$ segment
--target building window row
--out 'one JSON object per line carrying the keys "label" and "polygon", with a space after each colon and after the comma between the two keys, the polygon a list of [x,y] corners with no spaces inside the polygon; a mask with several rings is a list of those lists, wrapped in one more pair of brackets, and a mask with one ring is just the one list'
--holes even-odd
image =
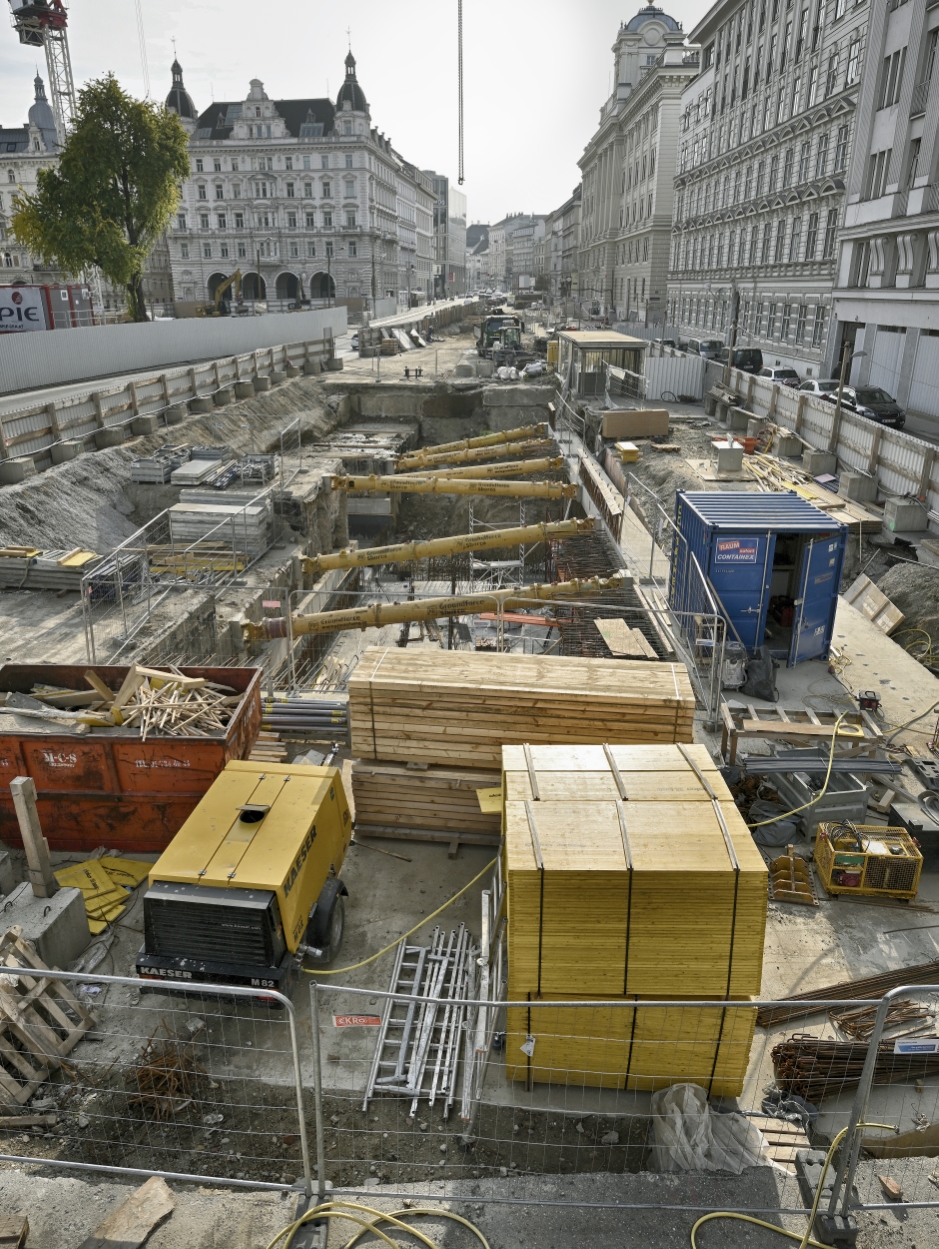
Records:
{"label": "building window row", "polygon": [[[232,243],[224,242],[217,245],[207,242],[201,244],[201,258],[205,260],[220,259],[224,260],[234,257],[238,259],[277,258],[281,256],[281,245],[278,241],[266,240],[256,243],[249,243],[243,240],[237,240]],[[283,255],[298,259],[302,254],[309,258],[317,258],[317,243],[313,240],[289,241],[284,246]],[[357,245],[355,240],[349,240],[345,245],[345,254],[350,258],[357,258]],[[193,258],[189,244],[183,241],[180,245],[180,260],[188,260]],[[334,242],[328,239],[323,246],[322,256],[330,258],[334,256]]]}
{"label": "building window row", "polygon": [[[259,171],[274,171],[274,157],[257,157],[245,158],[233,156],[230,159],[230,170],[234,172],[254,170]],[[315,167],[327,170],[331,168],[329,153],[319,156],[319,164],[316,166],[316,156],[306,155],[295,158],[291,155],[284,157],[284,170],[310,170]],[[351,170],[354,166],[353,153],[344,153],[337,158],[342,161],[342,167]],[[195,158],[195,173],[209,172],[207,158]],[[223,173],[222,157],[213,157],[211,173]]]}
{"label": "building window row", "polygon": [[700,269],[749,267],[831,260],[834,254],[838,220],[838,208],[831,208],[824,213],[817,211],[791,218],[782,217],[727,232],[722,231],[679,240],[673,249],[673,270],[694,272]]}
{"label": "building window row", "polygon": [[[828,308],[820,302],[813,305],[804,300],[778,299],[747,299],[741,303],[738,315],[738,342],[744,334],[761,341],[805,347],[810,343],[813,349],[822,348]],[[669,299],[668,318],[673,325],[677,321],[684,327],[712,330],[726,330],[730,313],[730,301],[727,297],[689,296]]]}

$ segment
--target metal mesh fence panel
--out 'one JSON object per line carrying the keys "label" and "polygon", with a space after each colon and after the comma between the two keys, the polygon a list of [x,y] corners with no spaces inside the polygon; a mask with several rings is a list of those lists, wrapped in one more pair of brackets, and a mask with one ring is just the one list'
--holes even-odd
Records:
{"label": "metal mesh fence panel", "polygon": [[[294,1012],[288,1000],[270,991],[149,982],[133,978],[55,973],[55,981],[9,969],[0,977],[3,1008],[0,1026],[0,1160],[35,1162],[49,1167],[173,1175],[255,1187],[308,1187],[310,1175]],[[82,1033],[69,1041],[69,1031]]]}
{"label": "metal mesh fence panel", "polygon": [[[814,1194],[796,1174],[800,1151],[825,1152],[838,1132],[849,1125],[857,1081],[848,1074],[827,1073],[823,1063],[791,1061],[790,1049],[806,1033],[833,1029],[827,1011],[848,1012],[861,1003],[757,1003],[749,1001],[488,1001],[435,992],[435,955],[460,936],[436,932],[429,945],[400,947],[388,993],[319,984],[311,990],[322,1061],[323,1128],[320,1150],[323,1178],[338,1187],[420,1191],[436,1183],[541,1177],[544,1201],[569,1199],[571,1177],[688,1171],[738,1175],[747,1167],[768,1167],[776,1210],[807,1210]],[[727,1209],[727,1191],[696,1185],[696,1209]],[[449,1083],[450,1028],[455,1010],[463,1010],[457,1043],[460,1067]],[[824,1082],[824,1097],[815,1105],[797,1093],[804,1079]],[[473,983],[478,952],[469,944],[466,984]],[[441,1066],[449,1077],[434,1079]]]}

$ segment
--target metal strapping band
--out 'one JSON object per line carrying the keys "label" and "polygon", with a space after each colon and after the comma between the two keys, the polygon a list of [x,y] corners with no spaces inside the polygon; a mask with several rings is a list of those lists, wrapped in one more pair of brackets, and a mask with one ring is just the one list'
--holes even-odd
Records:
{"label": "metal strapping band", "polygon": [[[625,943],[623,993],[627,992],[628,967],[630,947],[632,900],[633,866],[629,844],[625,809],[622,801],[617,800],[616,805],[627,870],[629,874],[627,890],[627,909]],[[631,1056],[631,1044],[630,1046],[630,1060]]]}
{"label": "metal strapping band", "polygon": [[377,674],[388,652],[387,646],[369,679],[368,685],[369,693],[371,723],[373,743],[373,760],[378,762],[377,745],[377,740],[373,693],[373,681]]}
{"label": "metal strapping band", "polygon": [[525,800],[525,806],[536,864],[539,871],[544,871],[544,863],[539,839],[534,816],[530,801]]}
{"label": "metal strapping band", "polygon": [[530,833],[536,862],[539,872],[540,883],[539,904],[538,953],[538,971],[537,994],[541,996],[543,943],[544,893],[545,872],[543,858],[531,803],[526,799],[525,804]]}
{"label": "metal strapping band", "polygon": [[740,869],[733,842],[717,797],[713,789],[695,762],[690,756],[683,745],[679,743],[678,748],[680,752],[694,772],[711,800],[713,809],[722,833],[733,870],[738,874]]}
{"label": "metal strapping band", "polygon": [[627,802],[628,796],[620,772],[608,744],[604,743],[603,748],[606,758],[618,790],[620,799]]}
{"label": "metal strapping band", "polygon": [[540,801],[540,795],[538,787],[536,773],[529,744],[522,744],[529,776],[533,800]]}
{"label": "metal strapping band", "polygon": [[629,845],[625,811],[622,800],[616,800],[616,805],[627,869],[632,872],[633,867]]}

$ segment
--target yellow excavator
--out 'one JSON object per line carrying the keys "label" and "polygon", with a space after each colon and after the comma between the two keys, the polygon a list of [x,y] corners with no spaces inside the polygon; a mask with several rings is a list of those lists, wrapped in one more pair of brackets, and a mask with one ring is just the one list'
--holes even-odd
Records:
{"label": "yellow excavator", "polygon": [[205,317],[216,317],[228,314],[227,306],[223,313],[223,298],[228,290],[234,285],[234,298],[237,303],[241,300],[241,293],[242,273],[239,269],[216,288],[213,303],[203,305],[196,314]]}

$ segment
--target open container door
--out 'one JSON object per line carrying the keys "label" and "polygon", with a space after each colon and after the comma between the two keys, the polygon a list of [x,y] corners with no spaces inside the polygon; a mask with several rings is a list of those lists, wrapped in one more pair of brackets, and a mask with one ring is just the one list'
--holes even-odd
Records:
{"label": "open container door", "polygon": [[736,635],[749,652],[754,651],[763,641],[769,601],[769,588],[776,538],[774,533],[756,533],[734,534],[719,531],[713,535],[710,563],[710,582],[730,623],[729,637]]}
{"label": "open container door", "polygon": [[[841,533],[812,540],[804,549],[796,609],[796,615],[788,661],[790,667],[805,660],[822,657],[827,654],[831,640],[837,601],[837,587],[840,581],[844,558],[845,534]],[[832,593],[832,581],[836,589]]]}

